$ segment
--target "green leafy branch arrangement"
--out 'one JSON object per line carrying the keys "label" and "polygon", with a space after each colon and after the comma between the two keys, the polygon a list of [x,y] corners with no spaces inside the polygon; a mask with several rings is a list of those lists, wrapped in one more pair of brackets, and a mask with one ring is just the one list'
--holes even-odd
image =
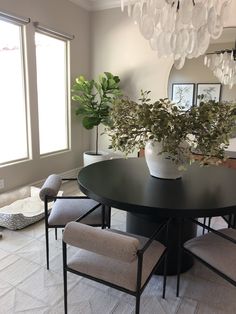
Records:
{"label": "green leafy branch arrangement", "polygon": [[206,101],[201,101],[199,106],[195,106],[191,108],[187,114],[191,122],[190,127],[191,134],[193,135],[193,145],[196,152],[200,152],[202,156],[201,163],[204,164],[218,164],[225,160],[225,150],[229,144],[230,135],[235,131],[236,109],[236,104],[229,102],[218,102],[211,100]]}
{"label": "green leafy branch arrangement", "polygon": [[87,80],[82,76],[77,77],[72,87],[72,100],[76,101],[79,104],[75,111],[75,114],[82,117],[82,122],[83,126],[87,129],[92,129],[96,126],[96,143],[95,154],[98,155],[98,126],[101,124],[107,125],[109,122],[109,113],[113,102],[116,98],[120,97],[121,93],[119,85],[120,80],[118,76],[115,76],[109,72],[105,72],[99,75],[98,81],[92,80]]}
{"label": "green leafy branch arrangement", "polygon": [[201,164],[207,164],[212,163],[216,164],[225,158],[224,151],[229,143],[229,137],[235,126],[235,104],[227,103],[222,104],[214,101],[201,102],[199,106],[194,106],[186,111],[166,98],[156,101],[152,103],[149,97],[150,91],[141,91],[141,97],[138,103],[124,97],[116,100],[110,113],[111,123],[106,129],[111,141],[111,147],[127,154],[131,153],[136,149],[144,148],[147,141],[157,141],[162,143],[163,151],[169,153],[175,162],[180,163],[187,161],[191,163],[194,159],[193,155],[193,151],[202,153]]}

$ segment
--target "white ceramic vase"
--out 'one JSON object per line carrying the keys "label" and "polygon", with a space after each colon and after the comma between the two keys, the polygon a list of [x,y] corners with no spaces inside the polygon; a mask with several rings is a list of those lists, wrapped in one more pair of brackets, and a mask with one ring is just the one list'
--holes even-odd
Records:
{"label": "white ceramic vase", "polygon": [[87,166],[93,163],[105,160],[108,158],[109,154],[110,153],[104,152],[99,151],[97,155],[92,151],[87,151],[83,153],[83,162],[84,166]]}
{"label": "white ceramic vase", "polygon": [[160,154],[162,150],[162,144],[159,142],[157,142],[150,141],[146,144],[145,149],[145,159],[151,176],[164,179],[174,179],[181,178],[183,173],[183,172],[178,169],[179,165],[174,162],[173,162],[171,157],[168,153],[164,153]]}

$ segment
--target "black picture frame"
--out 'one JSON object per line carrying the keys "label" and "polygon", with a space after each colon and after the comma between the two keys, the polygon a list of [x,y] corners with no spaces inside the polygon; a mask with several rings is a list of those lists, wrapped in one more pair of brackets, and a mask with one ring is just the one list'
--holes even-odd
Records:
{"label": "black picture frame", "polygon": [[195,84],[193,83],[173,83],[172,86],[172,91],[171,98],[173,102],[180,106],[183,110],[187,110],[193,106],[194,100]]}
{"label": "black picture frame", "polygon": [[199,96],[204,95],[203,99],[202,100],[204,101],[213,100],[217,102],[221,101],[222,85],[221,83],[199,83],[197,84],[196,99],[196,104],[199,105],[200,101]]}

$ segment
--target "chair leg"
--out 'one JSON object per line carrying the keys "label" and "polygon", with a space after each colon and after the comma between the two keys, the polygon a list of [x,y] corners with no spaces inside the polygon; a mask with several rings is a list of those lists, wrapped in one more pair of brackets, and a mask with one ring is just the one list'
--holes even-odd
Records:
{"label": "chair leg", "polygon": [[[206,217],[204,217],[203,223],[205,226],[206,222]],[[205,232],[205,228],[203,227],[202,235],[203,234],[204,236]]]}
{"label": "chair leg", "polygon": [[135,310],[135,314],[139,314],[140,312],[140,294],[136,295],[136,303]]}
{"label": "chair leg", "polygon": [[106,206],[104,205],[102,205],[102,229],[105,229],[106,225]]}
{"label": "chair leg", "polygon": [[109,228],[110,230],[111,216],[111,207],[106,205],[102,205],[102,229]]}
{"label": "chair leg", "polygon": [[47,222],[45,219],[45,232],[46,248],[46,262],[47,270],[49,270],[49,243],[48,228]]}
{"label": "chair leg", "polygon": [[181,253],[180,253],[178,258],[178,262],[177,277],[177,284],[176,297],[179,297],[179,293],[180,281],[180,276],[181,262]]}
{"label": "chair leg", "polygon": [[162,298],[165,299],[166,286],[167,274],[167,254],[169,253],[166,253],[164,260],[164,267],[163,282],[163,289]]}
{"label": "chair leg", "polygon": [[[208,220],[208,227],[210,227],[211,223],[211,219],[213,218],[209,217]],[[208,232],[209,234],[209,230],[208,228]]]}
{"label": "chair leg", "polygon": [[66,261],[66,245],[63,241],[63,274],[64,290],[64,313],[67,314],[68,310],[67,293],[67,278]]}
{"label": "chair leg", "polygon": [[231,217],[231,227],[235,229],[236,227],[236,214],[232,214]]}
{"label": "chair leg", "polygon": [[55,228],[55,240],[57,240],[57,228]]}
{"label": "chair leg", "polygon": [[111,226],[111,207],[110,206],[106,206],[107,216],[107,228],[111,229],[110,228]]}
{"label": "chair leg", "polygon": [[166,229],[166,246],[167,248],[164,259],[164,265],[163,282],[163,290],[162,297],[164,300],[165,296],[166,288],[167,272],[168,253],[168,248],[170,247],[169,234],[169,225],[171,222],[170,220],[167,224]]}
{"label": "chair leg", "polygon": [[177,271],[177,285],[176,296],[179,297],[180,280],[180,275],[182,263],[182,226],[183,228],[182,220],[179,221],[178,239],[178,254]]}

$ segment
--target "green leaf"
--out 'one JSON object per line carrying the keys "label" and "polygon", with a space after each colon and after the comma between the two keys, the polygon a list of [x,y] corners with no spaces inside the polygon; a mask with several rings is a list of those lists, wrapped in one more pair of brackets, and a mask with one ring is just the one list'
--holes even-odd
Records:
{"label": "green leaf", "polygon": [[108,79],[109,79],[113,78],[113,74],[109,72],[104,72],[104,73],[107,78]]}
{"label": "green leaf", "polygon": [[79,102],[81,101],[81,96],[77,95],[73,95],[72,98],[72,100]]}
{"label": "green leaf", "polygon": [[88,110],[84,107],[82,106],[77,108],[76,109],[75,111],[76,115],[82,115],[87,114]]}
{"label": "green leaf", "polygon": [[105,72],[100,74],[97,81],[92,79],[87,81],[83,75],[77,77],[72,85],[71,96],[73,100],[79,103],[79,106],[75,110],[75,114],[83,117],[82,122],[83,126],[87,129],[91,129],[95,126],[97,126],[101,123],[105,124],[105,125],[109,124],[111,120],[110,115],[110,108],[113,107],[113,102],[120,97],[121,93],[118,83],[120,82],[119,76],[113,76],[113,74],[109,72]]}
{"label": "green leaf", "polygon": [[102,81],[101,85],[103,90],[106,91],[108,87],[108,80],[107,79],[103,77],[102,80]]}
{"label": "green leaf", "polygon": [[101,119],[100,118],[95,116],[93,117],[85,116],[82,121],[83,126],[87,129],[91,129],[95,126],[99,125],[101,121]]}
{"label": "green leaf", "polygon": [[82,76],[77,77],[75,80],[76,83],[79,84],[83,83],[85,80],[84,76],[80,75]]}

